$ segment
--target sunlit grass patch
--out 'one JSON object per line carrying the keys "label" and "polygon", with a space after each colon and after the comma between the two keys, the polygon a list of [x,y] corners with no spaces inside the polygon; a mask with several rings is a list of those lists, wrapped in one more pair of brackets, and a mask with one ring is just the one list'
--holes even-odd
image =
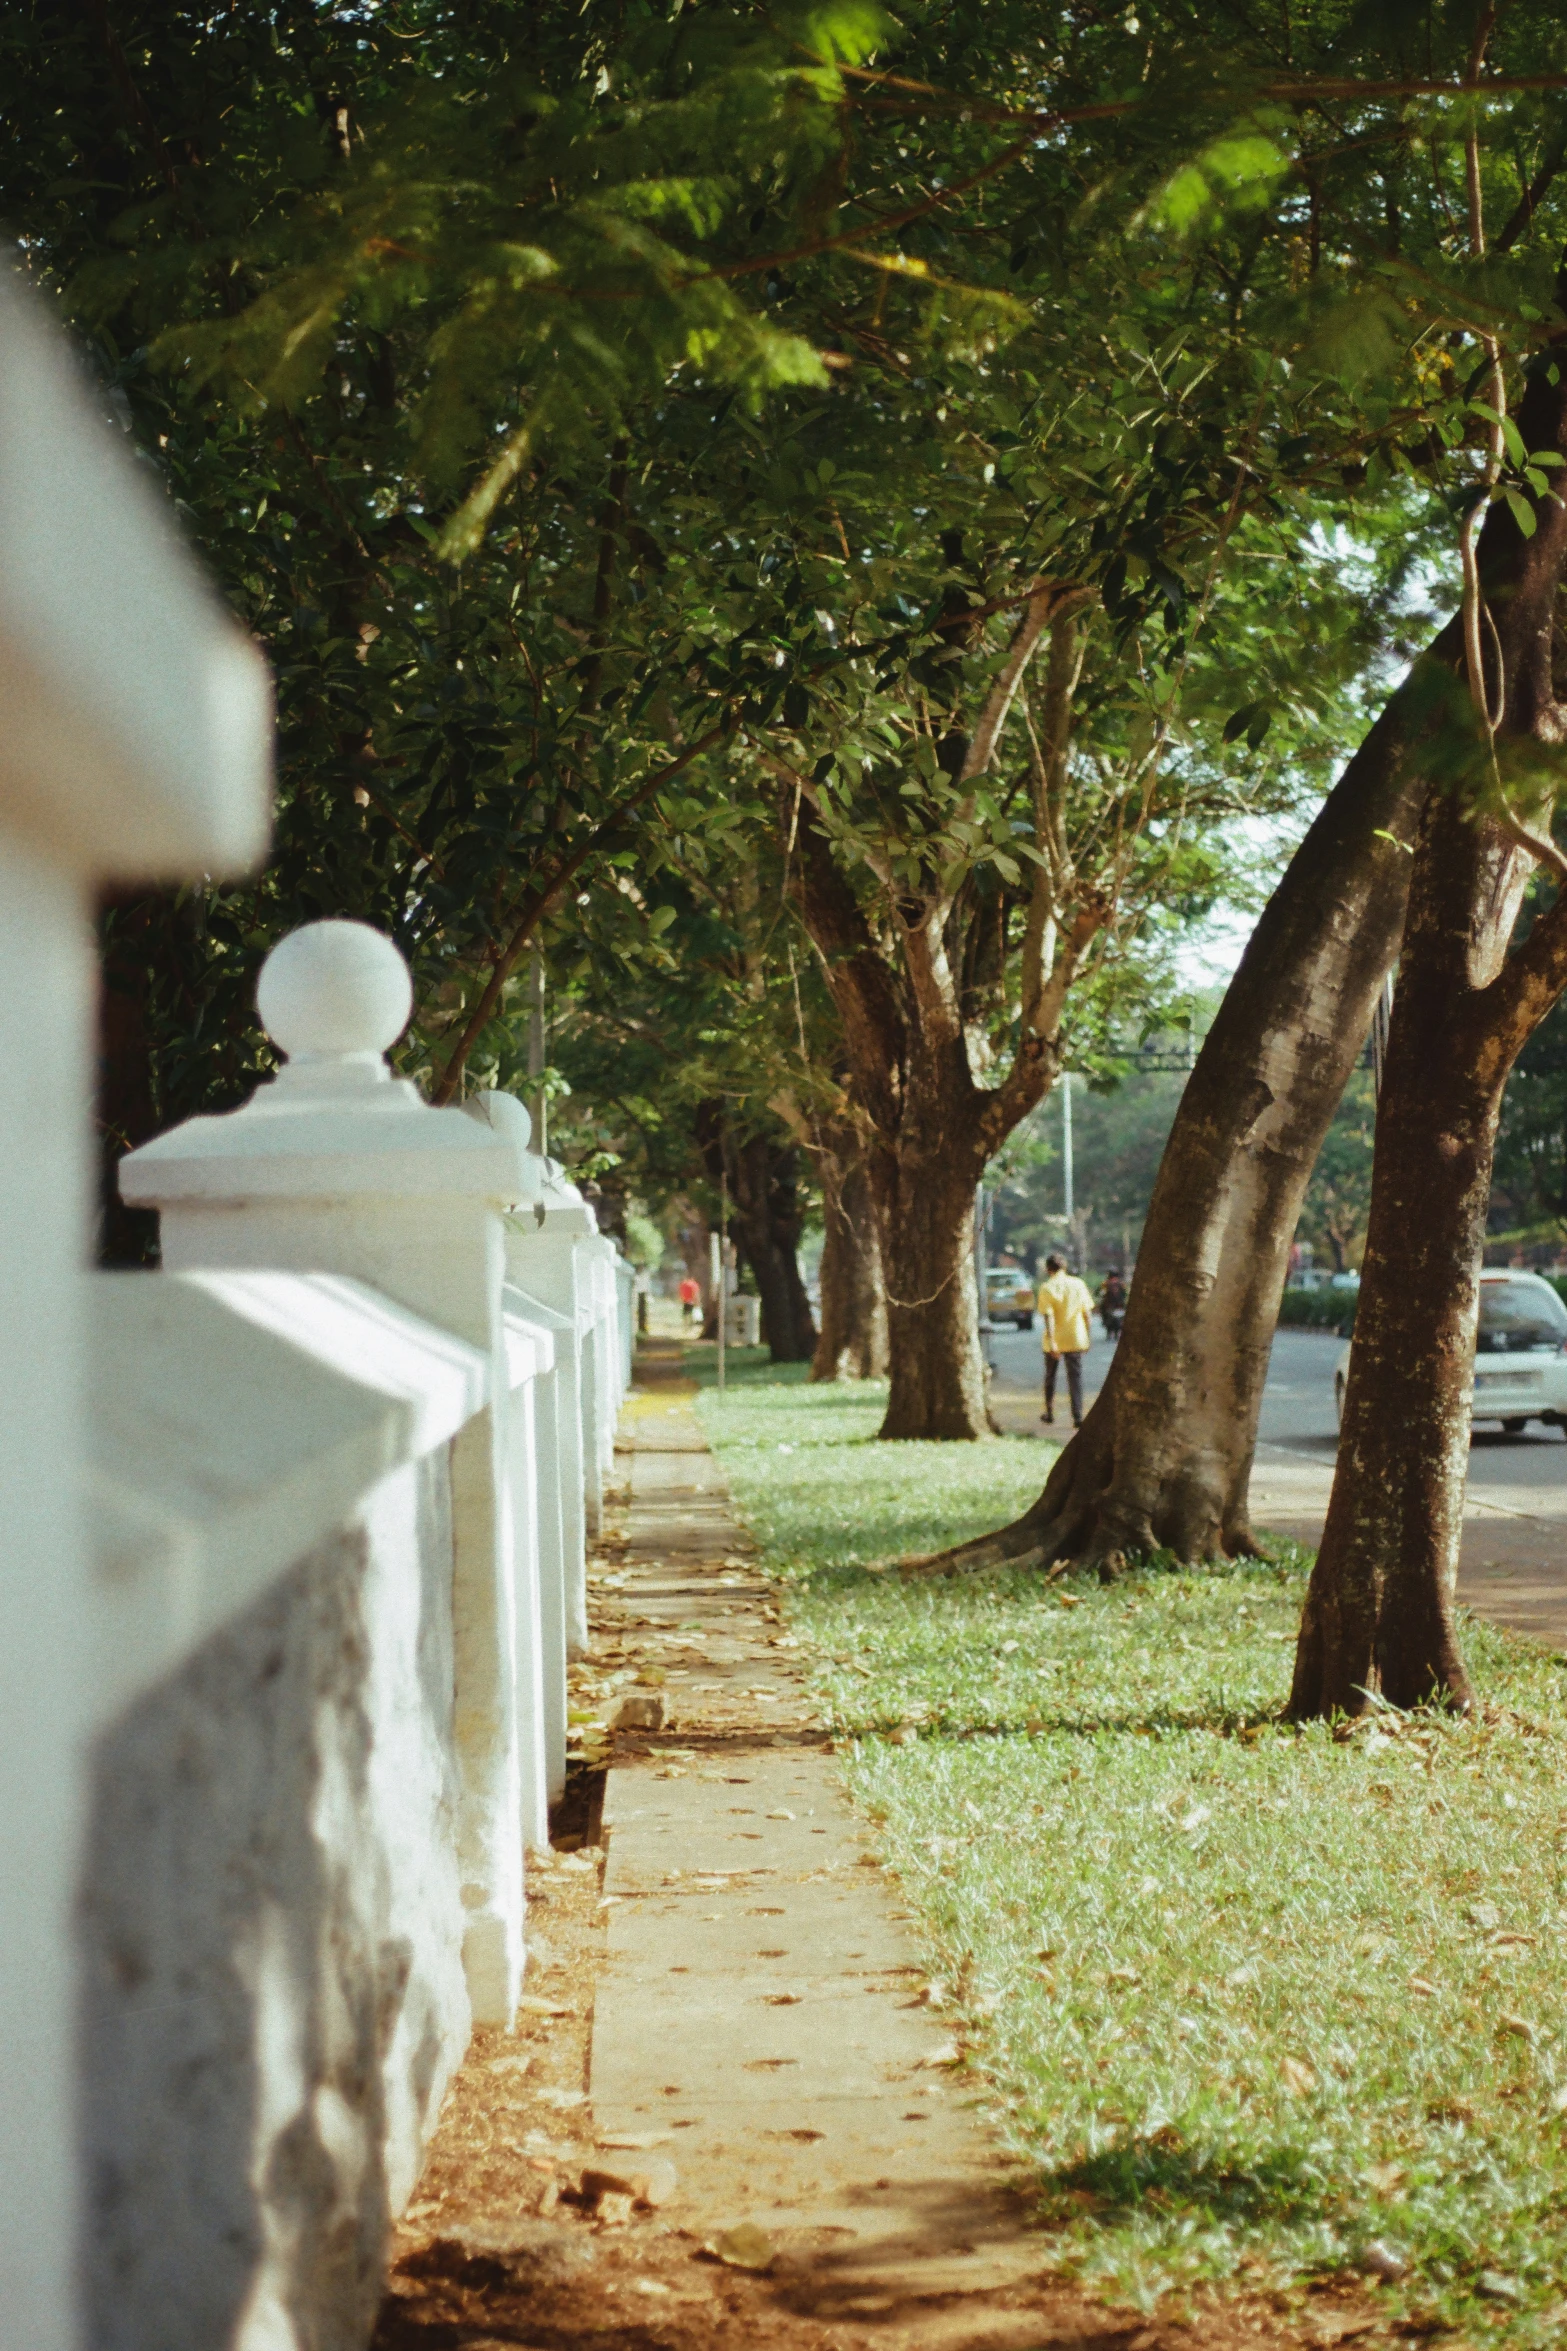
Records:
{"label": "sunlit grass patch", "polygon": [[1065,2265],[1140,2302],[1242,2269],[1291,2293],[1345,2266],[1407,2267],[1384,2288],[1389,2312],[1461,2326],[1470,2342],[1545,2345],[1567,2337],[1567,2006],[1560,1961],[1567,1916],[1567,1687],[1559,1659],[1477,1622],[1465,1634],[1486,1707],[1478,1722],[1386,1717],[1343,1738],[1281,1725],[1306,1564],[1302,1554],[1190,1576],[1149,1567],[1116,1584],[996,1574],[907,1585],[863,1563],[984,1531],[1034,1497],[1051,1457],[1041,1444],[911,1446],[870,1443],[882,1400],[862,1390],[764,1387],[701,1409],[741,1510],[790,1584],[793,1621],[818,1644],[821,1698],[844,1738],[848,1775],[919,1915],[929,1956],[1008,2141],[1029,2168]]}

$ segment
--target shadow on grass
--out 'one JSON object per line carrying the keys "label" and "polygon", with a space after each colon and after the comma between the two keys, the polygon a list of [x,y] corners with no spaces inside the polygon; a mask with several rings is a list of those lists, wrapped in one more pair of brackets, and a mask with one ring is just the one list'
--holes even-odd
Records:
{"label": "shadow on grass", "polygon": [[1213,2225],[1308,2224],[1328,2216],[1336,2200],[1306,2150],[1283,2147],[1237,2156],[1226,2151],[1190,2148],[1173,2125],[1144,2136],[1136,2135],[1079,2162],[1043,2171],[1036,2184],[1042,2218],[1058,2223],[1068,2219],[1111,2226],[1150,2210],[1171,2225],[1189,2227],[1193,2219]]}

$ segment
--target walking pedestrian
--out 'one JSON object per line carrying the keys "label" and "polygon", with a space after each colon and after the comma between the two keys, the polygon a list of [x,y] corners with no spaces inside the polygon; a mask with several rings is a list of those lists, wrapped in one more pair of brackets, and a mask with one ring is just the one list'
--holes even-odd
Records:
{"label": "walking pedestrian", "polygon": [[1046,1277],[1037,1290],[1037,1303],[1042,1319],[1042,1341],[1044,1353],[1044,1409],[1040,1417],[1045,1424],[1053,1424],[1055,1394],[1059,1372],[1064,1361],[1073,1428],[1082,1424],[1082,1357],[1091,1342],[1092,1296],[1085,1283],[1068,1271],[1061,1256],[1053,1254],[1046,1259]]}
{"label": "walking pedestrian", "polygon": [[1111,1268],[1099,1293],[1098,1306],[1104,1333],[1107,1339],[1114,1340],[1119,1337],[1126,1308],[1127,1298],[1126,1288],[1119,1268]]}
{"label": "walking pedestrian", "polygon": [[679,1282],[679,1298],[682,1310],[682,1321],[688,1329],[700,1321],[700,1286],[694,1277],[688,1273]]}

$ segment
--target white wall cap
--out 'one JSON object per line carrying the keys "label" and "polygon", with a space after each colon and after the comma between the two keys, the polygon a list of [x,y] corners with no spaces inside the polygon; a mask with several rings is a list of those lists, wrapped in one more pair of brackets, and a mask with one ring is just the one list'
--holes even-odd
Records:
{"label": "white wall cap", "polygon": [[365,924],[334,919],[303,926],[274,947],[259,976],[258,1003],[269,1032],[290,1058],[237,1112],[190,1119],[123,1158],[118,1171],[122,1196],[129,1204],[158,1207],[193,1200],[230,1203],[253,1198],[333,1199],[457,1195],[511,1205],[522,1179],[513,1142],[459,1111],[431,1109],[410,1082],[393,1079],[383,1053],[405,1026],[412,994],[407,967],[394,943]]}
{"label": "white wall cap", "polygon": [[525,1104],[512,1094],[498,1090],[483,1090],[469,1098],[462,1106],[466,1114],[510,1143],[517,1157],[520,1187],[515,1197],[518,1205],[531,1206],[541,1199],[547,1162],[532,1150],[533,1119]]}
{"label": "white wall cap", "polygon": [[549,1159],[545,1164],[547,1172],[542,1191],[543,1217],[544,1229],[586,1235],[597,1233],[596,1215],[577,1186],[569,1180],[558,1162]]}
{"label": "white wall cap", "polygon": [[508,1280],[503,1289],[503,1306],[506,1311],[537,1325],[561,1342],[569,1335],[574,1336],[578,1326],[575,1319],[540,1300],[522,1285]]}
{"label": "white wall cap", "polygon": [[17,271],[0,258],[0,688],[0,807],[9,823],[47,842],[65,864],[87,875],[125,880],[238,874],[261,861],[269,834],[271,759],[270,683],[263,659],[207,584],[180,538],[156,476],[93,396],[68,340]]}
{"label": "white wall cap", "polygon": [[387,1474],[445,1443],[483,1405],[489,1391],[486,1355],[359,1283],[321,1274],[94,1275],[89,1282],[89,1475],[96,1539],[93,1687],[97,1723],[111,1720],[355,1511]]}
{"label": "white wall cap", "polygon": [[[556,1362],[556,1334],[538,1310],[525,1302],[519,1292],[507,1284],[502,1291],[503,1322],[509,1362],[512,1366],[512,1385],[517,1386],[524,1377],[538,1377],[554,1370]],[[528,1359],[525,1369],[522,1361],[524,1350]]]}

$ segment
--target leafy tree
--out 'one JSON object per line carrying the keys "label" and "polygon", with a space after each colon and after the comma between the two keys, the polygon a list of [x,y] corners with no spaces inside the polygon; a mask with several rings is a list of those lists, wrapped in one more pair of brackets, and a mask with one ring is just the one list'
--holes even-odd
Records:
{"label": "leafy tree", "polygon": [[[106,385],[178,500],[229,597],[269,650],[278,684],[280,790],[275,858],[255,884],[123,901],[105,914],[104,1115],[110,1154],[194,1109],[226,1106],[271,1065],[250,1008],[255,966],[278,932],[323,911],[358,915],[392,931],[414,964],[419,1015],[402,1057],[449,1098],[534,936],[635,839],[641,816],[727,725],[746,678],[670,659],[656,619],[609,650],[612,617],[635,606],[636,570],[613,540],[628,411],[681,368],[753,402],[771,385],[826,379],[812,346],[749,299],[756,271],[714,272],[735,239],[786,233],[842,141],[830,59],[857,50],[871,21],[851,0],[758,24],[742,11],[634,12],[401,5],[378,15],[300,5],[214,16],[161,0],[78,13],[39,0],[0,23],[7,152],[0,197],[32,269],[92,328]],[[111,1253],[135,1256],[147,1243],[112,1207]],[[630,673],[663,690],[610,716]],[[507,1047],[503,1021],[489,1044],[490,1073]]]}
{"label": "leafy tree", "polygon": [[[1144,1267],[1112,1378],[1034,1509],[1014,1526],[939,1563],[1068,1556],[1111,1563],[1124,1553],[1166,1544],[1183,1558],[1252,1548],[1245,1497],[1268,1341],[1303,1189],[1397,945],[1408,885],[1408,847],[1432,782],[1473,731],[1452,682],[1468,668],[1476,614],[1532,596],[1530,542],[1556,443],[1551,419],[1501,421],[1526,362],[1542,381],[1553,324],[1563,146],[1547,93],[1562,87],[1560,24],[1548,13],[1510,12],[1501,24],[1418,26],[1402,13],[1321,11],[1236,26],[1237,51],[1321,75],[1299,98],[1289,185],[1257,226],[1256,259],[1293,234],[1300,274],[1260,309],[1301,378],[1320,368],[1337,377],[1342,424],[1360,418],[1367,491],[1403,473],[1416,542],[1442,531],[1470,586],[1464,608],[1391,701],[1317,819],[1266,911],[1200,1058],[1163,1162],[1144,1242]],[[1471,197],[1504,225],[1481,259],[1469,235]]]}

